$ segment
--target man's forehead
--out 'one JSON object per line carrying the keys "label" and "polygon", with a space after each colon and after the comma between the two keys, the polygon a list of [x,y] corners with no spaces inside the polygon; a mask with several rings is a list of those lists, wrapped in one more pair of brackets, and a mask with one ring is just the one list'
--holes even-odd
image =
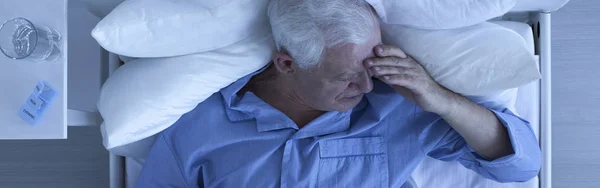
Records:
{"label": "man's forehead", "polygon": [[337,45],[333,47],[327,48],[325,60],[321,65],[328,71],[343,72],[347,73],[358,72],[363,70],[363,61],[367,59],[375,56],[373,52],[373,48],[378,45],[382,44],[380,28],[378,21],[375,27],[370,38],[362,44],[348,43]]}
{"label": "man's forehead", "polygon": [[323,65],[325,68],[340,71],[347,71],[344,69],[351,69],[356,65],[358,61],[361,61],[361,56],[363,56],[364,52],[360,52],[357,48],[357,44],[345,44],[334,47],[327,49],[327,56]]}
{"label": "man's forehead", "polygon": [[374,57],[373,48],[381,42],[368,42],[365,44],[349,44],[339,45],[333,48],[329,48],[327,53],[326,62],[323,64],[328,68],[340,71],[360,71],[363,66],[362,62],[368,58]]}

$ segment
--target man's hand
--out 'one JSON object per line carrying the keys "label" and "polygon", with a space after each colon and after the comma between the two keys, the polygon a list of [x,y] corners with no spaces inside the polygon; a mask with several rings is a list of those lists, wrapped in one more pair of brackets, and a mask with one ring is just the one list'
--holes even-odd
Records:
{"label": "man's hand", "polygon": [[374,52],[377,57],[372,58],[365,60],[365,65],[370,75],[388,84],[400,94],[420,106],[423,110],[436,113],[442,116],[447,115],[452,112],[454,104],[457,94],[445,88],[437,83],[421,65],[397,47],[386,45],[379,45],[374,48]]}

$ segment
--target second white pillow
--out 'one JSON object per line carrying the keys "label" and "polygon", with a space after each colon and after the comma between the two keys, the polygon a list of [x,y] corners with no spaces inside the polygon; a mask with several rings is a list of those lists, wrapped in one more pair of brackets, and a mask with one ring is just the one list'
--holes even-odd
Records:
{"label": "second white pillow", "polygon": [[474,25],[484,22],[489,19],[503,15],[513,8],[517,0],[424,0],[366,0],[375,9],[382,21],[387,24],[393,24],[406,26],[414,28],[435,30],[444,29],[451,29]]}
{"label": "second white pillow", "polygon": [[390,25],[382,24],[382,34],[384,43],[398,46],[420,63],[438,83],[453,91],[464,95],[475,96],[487,95],[524,85],[540,78],[539,70],[537,69],[535,56],[530,52],[524,39],[514,31],[492,23],[485,22],[474,26],[449,30],[424,30],[409,28],[397,25]]}
{"label": "second white pillow", "polygon": [[112,152],[119,155],[137,157],[145,157],[153,143],[152,136],[167,128],[177,121],[182,115],[195,108],[199,103],[240,78],[258,70],[270,62],[275,49],[271,33],[266,31],[261,35],[252,36],[232,45],[212,51],[181,56],[164,58],[142,58],[130,61],[116,70],[108,79],[102,87],[98,104],[98,108],[104,120],[101,129],[104,140],[104,146]]}

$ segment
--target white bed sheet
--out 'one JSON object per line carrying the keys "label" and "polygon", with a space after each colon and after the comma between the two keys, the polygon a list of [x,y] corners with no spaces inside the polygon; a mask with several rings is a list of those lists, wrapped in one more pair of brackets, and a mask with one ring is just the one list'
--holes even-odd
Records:
{"label": "white bed sheet", "polygon": [[125,164],[126,168],[125,177],[126,188],[134,188],[136,182],[143,167],[144,160],[140,159],[136,159],[131,157],[126,157]]}
{"label": "white bed sheet", "polygon": [[[497,188],[539,188],[539,182],[537,177],[527,182],[521,183],[508,183],[502,184],[484,178],[478,175],[474,172],[465,168],[456,162],[443,162],[430,158],[426,158],[418,168],[414,172],[412,177],[419,188],[447,188],[466,187]],[[516,101],[515,105],[516,113],[526,120],[530,122],[539,139],[540,89],[539,81],[537,81],[518,88]],[[126,164],[126,187],[133,188],[143,166],[143,160],[127,157],[125,162]],[[524,23],[505,21],[495,21],[494,23],[504,26],[513,30],[523,36],[533,51],[534,47],[533,34],[530,26]]]}

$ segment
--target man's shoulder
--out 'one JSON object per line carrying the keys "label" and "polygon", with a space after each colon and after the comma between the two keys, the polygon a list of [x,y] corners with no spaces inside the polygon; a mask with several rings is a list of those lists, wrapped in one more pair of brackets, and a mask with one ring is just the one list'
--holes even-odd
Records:
{"label": "man's shoulder", "polygon": [[194,109],[184,114],[173,124],[160,134],[166,139],[169,144],[174,145],[181,149],[180,153],[177,155],[184,155],[185,153],[192,152],[197,149],[204,149],[206,146],[207,140],[215,139],[214,136],[227,129],[232,122],[229,120],[225,110],[225,104],[220,93],[216,93],[197,105]]}
{"label": "man's shoulder", "polygon": [[203,101],[199,103],[198,104],[194,109],[184,115],[187,115],[199,118],[214,118],[216,114],[217,115],[226,115],[225,113],[226,105],[222,96],[219,92],[213,94],[209,97]]}
{"label": "man's shoulder", "polygon": [[181,116],[175,123],[168,128],[165,132],[168,132],[167,135],[178,134],[181,132],[205,132],[200,130],[210,131],[212,125],[220,125],[229,122],[225,110],[225,104],[221,95],[217,92],[198,104],[195,108]]}

